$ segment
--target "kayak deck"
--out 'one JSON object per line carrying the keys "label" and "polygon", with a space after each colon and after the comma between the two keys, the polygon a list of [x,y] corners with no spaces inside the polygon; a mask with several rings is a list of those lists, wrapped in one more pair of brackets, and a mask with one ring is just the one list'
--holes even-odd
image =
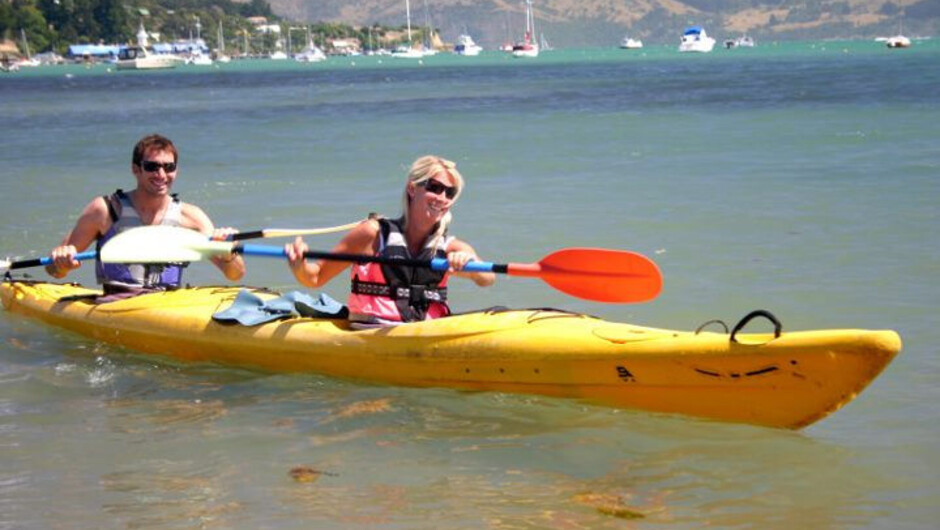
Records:
{"label": "kayak deck", "polygon": [[[199,287],[145,295],[100,305],[69,298],[98,292],[74,285],[9,281],[0,284],[3,305],[9,310],[108,343],[191,362],[207,362],[279,372],[309,372],[394,385],[524,393],[580,399],[597,404],[785,428],[798,428],[811,424],[848,403],[880,373],[901,349],[901,339],[895,331],[847,330],[803,331],[780,334],[737,334],[734,342],[726,333],[677,331],[629,325],[556,310],[530,309],[478,312],[388,328],[351,330],[345,320],[294,318],[249,327],[217,323],[210,316],[228,307],[240,291],[239,287]],[[273,298],[278,294],[260,290],[253,294]]]}

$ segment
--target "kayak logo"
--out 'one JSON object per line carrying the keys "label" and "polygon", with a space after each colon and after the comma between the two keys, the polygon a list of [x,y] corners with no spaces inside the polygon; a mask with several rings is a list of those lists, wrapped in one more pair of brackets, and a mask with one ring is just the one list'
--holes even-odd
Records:
{"label": "kayak logo", "polygon": [[620,379],[625,382],[631,383],[635,383],[637,381],[633,375],[626,367],[617,365],[616,368],[617,374]]}

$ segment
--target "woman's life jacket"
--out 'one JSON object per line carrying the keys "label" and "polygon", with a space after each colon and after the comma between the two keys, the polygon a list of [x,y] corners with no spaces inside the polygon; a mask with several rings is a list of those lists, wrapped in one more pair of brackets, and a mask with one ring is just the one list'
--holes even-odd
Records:
{"label": "woman's life jacket", "polygon": [[[447,303],[447,284],[448,275],[447,271],[434,271],[429,268],[367,263],[352,265],[352,282],[351,293],[347,304],[352,315],[363,315],[390,322],[410,322],[443,317],[451,313]],[[453,238],[445,235],[436,241],[427,241],[418,256],[411,256],[402,229],[402,219],[392,219],[379,218],[380,231],[377,255],[382,257],[427,260],[435,258],[446,258],[446,248]]]}

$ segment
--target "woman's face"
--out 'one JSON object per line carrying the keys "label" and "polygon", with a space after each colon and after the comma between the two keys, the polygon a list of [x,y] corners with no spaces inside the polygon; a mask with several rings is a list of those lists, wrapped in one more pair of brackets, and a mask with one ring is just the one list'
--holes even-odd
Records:
{"label": "woman's face", "polygon": [[410,220],[422,220],[434,224],[441,220],[453,204],[457,189],[455,180],[447,171],[440,171],[427,180],[416,183],[408,183],[411,188]]}

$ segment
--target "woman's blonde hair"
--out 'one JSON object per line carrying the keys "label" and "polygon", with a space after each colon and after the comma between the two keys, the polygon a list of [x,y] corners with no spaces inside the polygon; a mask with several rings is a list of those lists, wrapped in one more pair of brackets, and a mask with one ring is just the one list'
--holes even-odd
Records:
{"label": "woman's blonde hair", "polygon": [[[411,196],[409,195],[407,183],[419,184],[439,175],[450,175],[456,188],[456,193],[452,200],[454,202],[459,198],[464,186],[464,179],[456,167],[455,162],[432,155],[427,155],[418,158],[413,163],[407,176],[406,186],[403,195],[402,207],[403,211],[403,228],[408,226]],[[432,237],[436,246],[437,240],[443,237],[452,219],[451,211],[448,211],[440,221]]]}

